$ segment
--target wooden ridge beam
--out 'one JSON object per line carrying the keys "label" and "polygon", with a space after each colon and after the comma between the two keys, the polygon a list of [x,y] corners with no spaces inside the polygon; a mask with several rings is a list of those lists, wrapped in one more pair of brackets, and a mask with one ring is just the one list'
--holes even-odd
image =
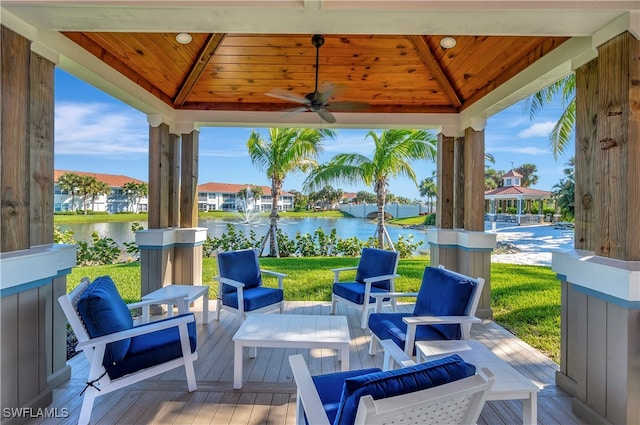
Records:
{"label": "wooden ridge beam", "polygon": [[408,37],[415,45],[418,55],[431,72],[436,80],[440,85],[445,93],[452,103],[455,108],[460,108],[462,105],[460,98],[453,87],[451,83],[443,71],[423,36],[416,35],[412,35]]}
{"label": "wooden ridge beam", "polygon": [[226,35],[225,33],[211,33],[202,48],[196,60],[193,64],[177,93],[174,99],[174,105],[179,106],[183,105],[196,84],[203,74],[206,67],[213,57]]}

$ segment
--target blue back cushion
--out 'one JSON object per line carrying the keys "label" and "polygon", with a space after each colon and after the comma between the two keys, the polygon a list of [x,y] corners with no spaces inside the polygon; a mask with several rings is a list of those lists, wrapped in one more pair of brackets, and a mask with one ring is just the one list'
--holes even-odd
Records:
{"label": "blue back cushion", "polygon": [[[255,287],[262,285],[261,274],[256,251],[251,249],[219,253],[217,257],[220,276],[244,283],[245,289]],[[237,291],[233,286],[223,284],[223,293],[229,293]]]}
{"label": "blue back cushion", "polygon": [[[396,252],[372,248],[364,248],[358,265],[355,281],[364,283],[364,279],[377,276],[395,274],[397,265],[398,253]],[[390,280],[375,282],[371,285],[388,290],[390,289]]]}
{"label": "blue back cushion", "polygon": [[476,371],[476,366],[465,362],[459,355],[453,355],[438,360],[396,370],[381,372],[376,372],[345,379],[339,408],[333,425],[353,425],[360,399],[363,395],[371,395],[375,400],[419,391],[448,383],[474,375]]}
{"label": "blue back cushion", "polygon": [[[445,269],[433,267],[426,267],[424,273],[422,282],[416,302],[414,310],[414,315],[419,316],[427,316],[431,315],[440,316],[458,316],[465,315],[477,284],[475,281],[453,273]],[[460,329],[459,325],[432,325],[447,337],[447,339],[460,339]]]}
{"label": "blue back cushion", "polygon": [[[112,279],[108,276],[102,276],[95,279],[84,291],[78,301],[77,310],[91,338],[93,338],[133,328],[133,321],[130,311],[118,292]],[[108,344],[106,348],[104,362],[110,364],[121,361],[125,356],[130,346],[130,338]]]}

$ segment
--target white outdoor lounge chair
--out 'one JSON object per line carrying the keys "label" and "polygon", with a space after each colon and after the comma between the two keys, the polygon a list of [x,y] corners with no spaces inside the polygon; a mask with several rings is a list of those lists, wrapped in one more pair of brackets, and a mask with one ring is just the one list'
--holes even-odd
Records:
{"label": "white outdoor lounge chair", "polygon": [[[150,300],[127,305],[123,301],[110,277],[102,276],[90,283],[88,278],[83,278],[80,283],[71,293],[61,296],[58,300],[78,340],[76,351],[83,351],[90,365],[78,424],[89,424],[95,398],[184,365],[189,391],[196,391],[196,382],[193,363],[197,358],[196,345],[195,316],[191,313],[150,323],[146,323],[134,327],[130,309],[141,308],[146,309],[151,304],[159,304],[159,299]],[[183,300],[174,300],[177,304]]]}
{"label": "white outdoor lounge chair", "polygon": [[[482,375],[476,373],[476,368],[456,355],[417,365],[391,341],[383,341],[386,356],[389,352],[402,368],[383,372],[376,368],[323,375],[312,377],[301,354],[290,356],[289,360],[297,387],[297,401],[296,424],[329,425],[415,424],[475,424],[485,403],[487,394],[496,379],[488,369],[482,369]],[[388,355],[385,359],[385,368],[391,364]]]}

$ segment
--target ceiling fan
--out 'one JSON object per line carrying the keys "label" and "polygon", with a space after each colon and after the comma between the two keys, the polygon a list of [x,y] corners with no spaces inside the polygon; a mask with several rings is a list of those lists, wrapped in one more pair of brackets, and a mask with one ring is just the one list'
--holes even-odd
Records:
{"label": "ceiling fan", "polygon": [[301,112],[310,111],[316,112],[326,123],[335,123],[337,118],[326,108],[335,106],[341,109],[355,109],[359,106],[354,104],[349,107],[342,106],[335,104],[329,105],[328,101],[333,92],[334,86],[328,83],[323,85],[323,92],[318,91],[319,55],[319,49],[324,44],[325,40],[323,35],[316,34],[312,36],[311,41],[316,50],[315,85],[314,91],[303,96],[296,94],[284,89],[274,89],[267,93],[267,95],[284,100],[302,104],[303,106],[287,109],[285,111],[285,117]]}

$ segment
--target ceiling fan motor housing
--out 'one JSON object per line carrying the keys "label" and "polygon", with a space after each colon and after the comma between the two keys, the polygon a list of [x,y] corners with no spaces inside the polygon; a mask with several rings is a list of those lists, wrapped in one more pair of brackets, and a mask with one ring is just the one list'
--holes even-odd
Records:
{"label": "ceiling fan motor housing", "polygon": [[318,48],[320,47],[324,44],[325,40],[323,35],[316,34],[314,35],[313,35],[311,40],[314,47]]}

